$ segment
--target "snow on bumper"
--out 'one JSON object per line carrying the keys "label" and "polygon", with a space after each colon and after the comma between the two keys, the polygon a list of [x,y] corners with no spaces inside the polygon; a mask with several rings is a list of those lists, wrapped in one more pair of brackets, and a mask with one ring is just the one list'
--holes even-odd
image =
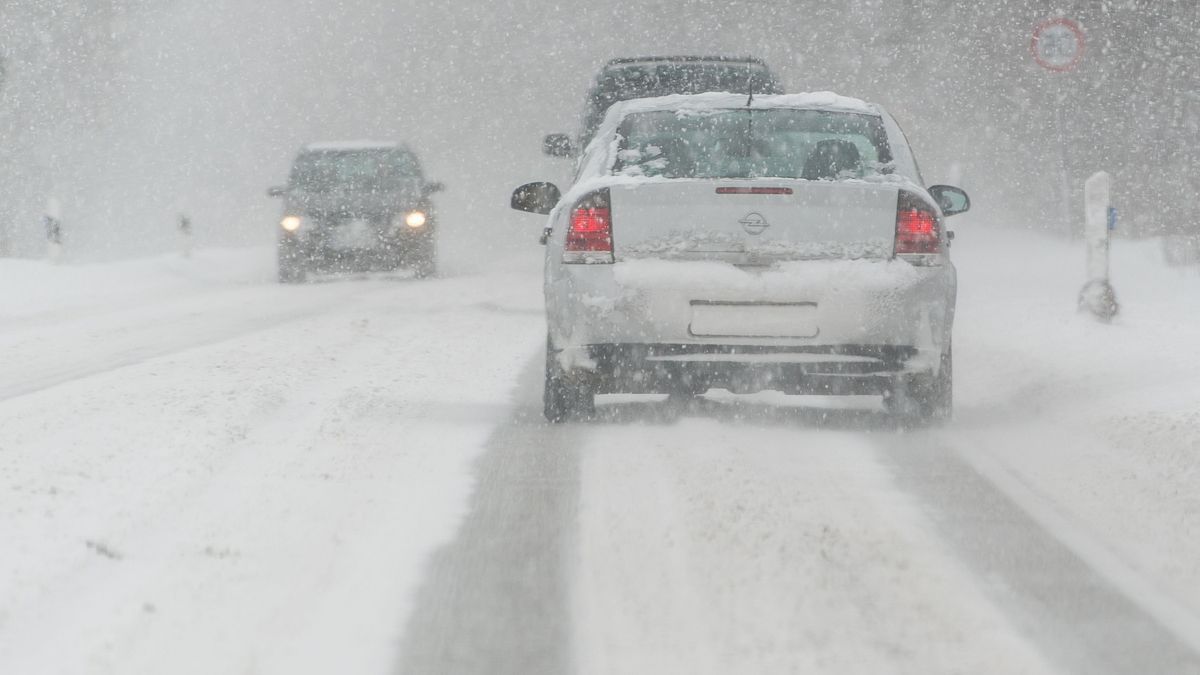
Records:
{"label": "snow on bumper", "polygon": [[844,260],[784,262],[769,268],[743,268],[721,262],[636,259],[609,265],[570,265],[555,283],[562,285],[549,294],[551,325],[564,365],[586,368],[596,345],[631,344],[710,345],[743,345],[769,349],[868,347],[882,346],[911,348],[914,355],[908,369],[930,369],[949,339],[955,298],[955,272],[951,265],[917,267],[902,260]]}

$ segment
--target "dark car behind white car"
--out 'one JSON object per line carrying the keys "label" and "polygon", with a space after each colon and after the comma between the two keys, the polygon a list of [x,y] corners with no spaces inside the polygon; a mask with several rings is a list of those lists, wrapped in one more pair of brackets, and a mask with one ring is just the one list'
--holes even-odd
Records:
{"label": "dark car behind white car", "polygon": [[271,188],[267,194],[284,198],[278,233],[278,277],[282,283],[304,282],[309,272],[389,271],[408,266],[417,276],[430,276],[436,273],[436,213],[430,196],[444,188],[440,183],[427,181],[415,152],[397,143],[364,141],[314,143],[305,147],[294,160],[286,186]]}

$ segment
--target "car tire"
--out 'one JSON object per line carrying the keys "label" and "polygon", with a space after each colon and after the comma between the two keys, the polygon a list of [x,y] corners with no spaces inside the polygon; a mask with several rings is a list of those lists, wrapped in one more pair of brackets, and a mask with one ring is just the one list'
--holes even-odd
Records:
{"label": "car tire", "polygon": [[953,364],[952,347],[948,346],[940,358],[940,366],[938,372],[903,378],[898,378],[891,392],[885,399],[885,405],[889,412],[907,422],[925,425],[946,423],[953,416]]}
{"label": "car tire", "polygon": [[543,396],[543,410],[545,418],[550,422],[555,424],[580,419],[591,415],[594,411],[594,394],[586,383],[570,376],[562,367],[552,346],[551,341],[547,338],[545,377]]}
{"label": "car tire", "polygon": [[415,277],[424,279],[436,277],[437,275],[436,263],[431,260],[427,261],[422,261],[418,263],[414,271]]}
{"label": "car tire", "polygon": [[929,378],[920,401],[922,417],[927,421],[939,423],[949,421],[953,414],[953,364],[952,347],[948,347],[941,355],[941,360],[938,374]]}
{"label": "car tire", "polygon": [[390,251],[380,259],[382,260],[378,264],[378,270],[390,273],[399,270],[403,265],[403,259],[399,253]]}
{"label": "car tire", "polygon": [[278,282],[287,284],[303,283],[306,279],[307,271],[301,261],[297,260],[294,254],[281,248],[278,254]]}
{"label": "car tire", "polygon": [[431,278],[437,276],[436,253],[436,249],[433,243],[429,242],[424,245],[421,250],[414,269],[414,273],[417,278]]}

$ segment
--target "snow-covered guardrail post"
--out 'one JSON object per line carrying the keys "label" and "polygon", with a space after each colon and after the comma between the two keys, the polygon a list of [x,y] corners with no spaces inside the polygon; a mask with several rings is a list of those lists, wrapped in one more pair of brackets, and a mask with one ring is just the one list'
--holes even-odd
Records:
{"label": "snow-covered guardrail post", "polygon": [[1085,243],[1087,251],[1087,281],[1080,293],[1078,303],[1080,311],[1087,310],[1104,322],[1108,322],[1118,313],[1119,307],[1109,277],[1110,223],[1113,214],[1110,203],[1111,176],[1106,172],[1101,171],[1092,175],[1084,184],[1085,218]]}
{"label": "snow-covered guardrail post", "polygon": [[181,255],[185,258],[190,258],[192,250],[192,224],[190,218],[185,214],[180,214],[178,218],[178,235]]}
{"label": "snow-covered guardrail post", "polygon": [[53,263],[58,263],[62,255],[63,245],[63,239],[60,202],[54,198],[48,198],[43,218],[43,225],[45,230],[47,245],[47,260]]}

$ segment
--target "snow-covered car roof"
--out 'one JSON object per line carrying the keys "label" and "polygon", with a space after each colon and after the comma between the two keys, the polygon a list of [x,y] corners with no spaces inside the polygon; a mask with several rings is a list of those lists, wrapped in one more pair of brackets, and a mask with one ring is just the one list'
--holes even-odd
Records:
{"label": "snow-covered car roof", "polygon": [[316,142],[305,145],[303,149],[306,151],[346,151],[392,149],[396,149],[402,146],[396,142],[384,141],[360,140],[351,140],[349,141],[328,141]]}
{"label": "snow-covered car roof", "polygon": [[796,108],[867,114],[880,114],[879,106],[858,99],[844,96],[828,91],[788,94],[755,95],[747,107],[749,97],[745,94],[718,93],[680,94],[649,98],[634,99],[614,104],[608,114],[610,119],[620,118],[632,113],[663,110],[696,110],[734,108],[767,109],[774,108]]}

